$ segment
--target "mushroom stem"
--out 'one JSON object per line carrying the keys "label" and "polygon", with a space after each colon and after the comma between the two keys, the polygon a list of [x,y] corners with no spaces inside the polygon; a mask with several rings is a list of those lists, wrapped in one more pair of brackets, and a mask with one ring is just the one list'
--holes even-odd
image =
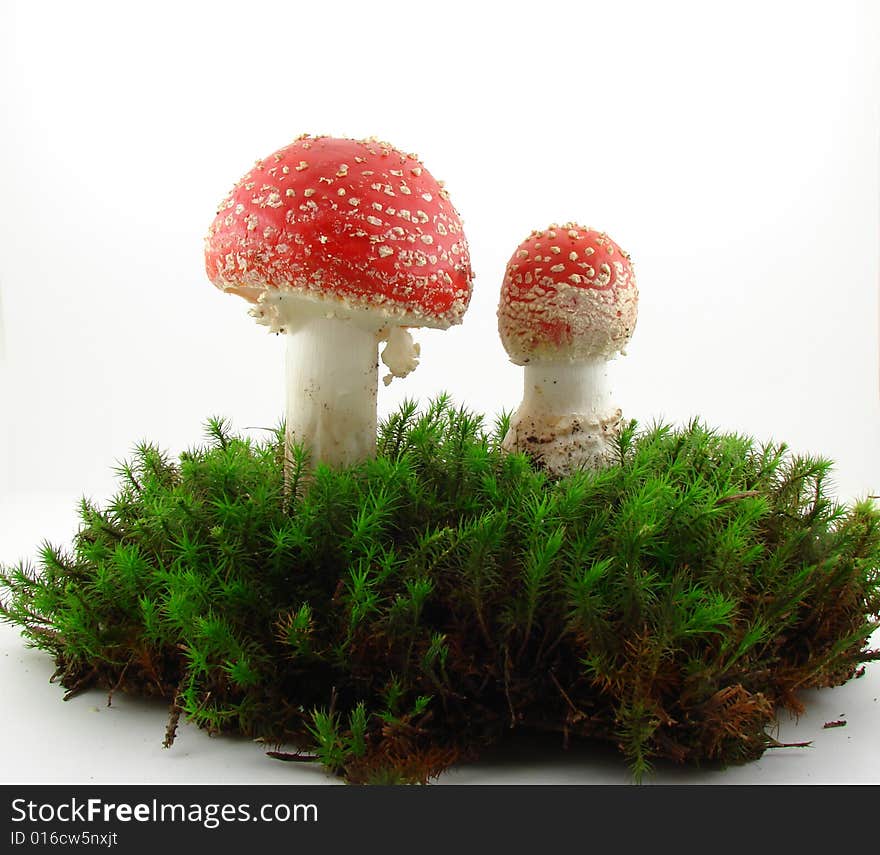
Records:
{"label": "mushroom stem", "polygon": [[607,360],[603,358],[583,361],[535,361],[525,366],[523,401],[513,417],[502,446],[509,451],[526,452],[539,460],[551,475],[567,475],[577,468],[605,466],[611,459],[609,440],[619,432],[622,411],[613,405],[607,377]]}
{"label": "mushroom stem", "polygon": [[323,317],[307,318],[287,332],[287,378],[286,438],[309,448],[312,466],[320,462],[333,466],[351,465],[375,454],[377,425],[378,341],[377,331],[360,327],[346,320]]}

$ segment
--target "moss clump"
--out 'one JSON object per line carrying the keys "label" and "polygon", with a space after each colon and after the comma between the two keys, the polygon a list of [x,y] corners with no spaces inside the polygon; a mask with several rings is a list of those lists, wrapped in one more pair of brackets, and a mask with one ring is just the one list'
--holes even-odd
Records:
{"label": "moss clump", "polygon": [[285,484],[282,431],[261,442],[234,435],[222,419],[208,422],[208,443],[173,459],[146,444],[119,471],[120,491],[103,509],[83,500],[80,527],[69,554],[45,544],[38,565],[4,569],[2,616],[57,660],[59,681],[72,692],[94,686],[167,697],[172,704],[167,743],[181,715],[212,732],[236,731],[272,744],[291,743],[351,782],[425,781],[458,760],[473,757],[516,727],[556,731],[565,739],[596,737],[617,743],[639,779],[658,756],[678,761],[736,763],[758,758],[775,741],[766,733],[779,707],[798,709],[797,690],[843,683],[880,652],[865,649],[880,612],[880,515],[869,501],[841,507],[825,495],[829,461],[795,456],[783,446],[715,432],[696,421],[683,428],[628,426],[616,445],[617,465],[552,481],[536,461],[500,450],[506,419],[486,430],[481,419],[440,397],[421,412],[409,402],[381,426],[376,458],[340,472],[321,466],[309,474],[299,448]]}

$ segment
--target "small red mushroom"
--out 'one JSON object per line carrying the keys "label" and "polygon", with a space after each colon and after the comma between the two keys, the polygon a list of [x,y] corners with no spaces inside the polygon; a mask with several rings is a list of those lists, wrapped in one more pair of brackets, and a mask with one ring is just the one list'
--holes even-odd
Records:
{"label": "small red mushroom", "polygon": [[623,349],[633,333],[637,317],[638,293],[630,256],[604,233],[572,223],[532,232],[519,246],[507,264],[498,311],[499,334],[512,362],[524,366],[524,395],[503,444],[509,450],[524,451],[540,459],[547,472],[561,476],[581,467],[605,465],[609,458],[609,440],[619,432],[622,413],[612,402],[607,382],[607,361]]}
{"label": "small red mushroom", "polygon": [[473,291],[468,247],[459,217],[441,183],[434,179],[416,156],[402,153],[386,142],[305,135],[253,165],[223,201],[206,237],[206,271],[213,285],[253,302],[252,315],[271,330],[287,336],[287,437],[308,446],[314,460],[344,466],[374,454],[376,437],[377,353],[379,340],[389,341],[382,357],[392,376],[405,376],[418,365],[418,350],[405,328],[414,327],[446,328],[461,321]]}

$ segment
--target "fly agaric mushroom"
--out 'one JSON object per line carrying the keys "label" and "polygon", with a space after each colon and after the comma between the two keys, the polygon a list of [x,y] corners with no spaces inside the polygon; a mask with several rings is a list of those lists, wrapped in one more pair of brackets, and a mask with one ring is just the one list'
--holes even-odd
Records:
{"label": "fly agaric mushroom", "polygon": [[388,340],[382,358],[390,372],[384,380],[405,376],[417,366],[419,349],[407,331],[408,327],[446,328],[460,322],[471,298],[472,272],[461,222],[445,191],[416,158],[375,139],[359,140],[305,135],[254,165],[223,201],[206,238],[206,270],[213,285],[253,302],[251,314],[271,331],[287,335],[287,437],[309,448],[313,461],[344,467],[375,453],[377,418],[377,353],[379,341]]}
{"label": "fly agaric mushroom", "polygon": [[609,462],[609,440],[619,432],[622,413],[612,402],[607,380],[607,361],[623,349],[633,332],[637,316],[638,292],[629,255],[605,234],[571,223],[533,232],[515,251],[506,268],[498,311],[499,334],[512,363],[524,366],[524,391],[522,403],[512,418],[503,446],[510,451],[523,451],[538,459],[551,475],[565,475],[580,467],[599,467]]}

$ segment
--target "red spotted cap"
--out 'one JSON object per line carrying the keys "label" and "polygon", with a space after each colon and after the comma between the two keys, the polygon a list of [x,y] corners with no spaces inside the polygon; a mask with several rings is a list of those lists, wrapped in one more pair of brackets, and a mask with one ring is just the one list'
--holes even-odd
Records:
{"label": "red spotted cap", "polygon": [[441,183],[435,180],[416,157],[375,139],[360,140],[306,135],[255,164],[221,204],[206,239],[206,271],[213,284],[255,302],[284,293],[321,302],[335,314],[371,308],[403,325],[445,328],[460,322],[472,295],[472,273],[467,243],[460,219]]}
{"label": "red spotted cap", "polygon": [[631,337],[637,319],[638,293],[630,256],[605,234],[573,223],[531,232],[515,251],[506,268],[498,311],[499,334],[512,362],[522,365],[534,360],[578,361],[598,357],[608,358],[623,348]]}

